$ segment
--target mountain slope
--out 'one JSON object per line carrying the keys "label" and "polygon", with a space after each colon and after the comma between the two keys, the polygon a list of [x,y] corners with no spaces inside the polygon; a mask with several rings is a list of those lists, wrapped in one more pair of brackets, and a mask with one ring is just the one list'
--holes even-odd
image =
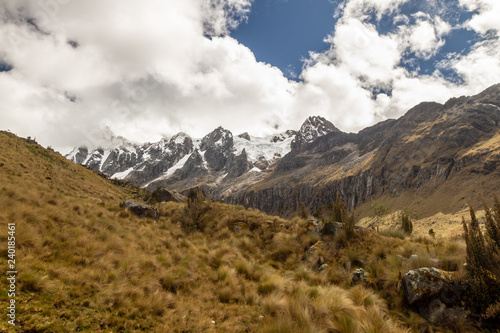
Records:
{"label": "mountain slope", "polygon": [[397,120],[389,120],[366,129],[356,134],[333,132],[303,146],[300,151],[292,151],[282,159],[275,171],[264,180],[252,186],[241,196],[233,200],[268,212],[280,213],[296,211],[299,203],[303,202],[313,210],[334,200],[338,192],[353,208],[371,200],[384,198],[398,209],[419,207],[423,214],[430,215],[440,212],[458,211],[468,199],[477,205],[482,192],[498,191],[500,175],[498,167],[500,160],[500,85],[496,85],[475,96],[452,99],[443,105],[436,103],[421,103]]}
{"label": "mountain slope", "polygon": [[[401,332],[403,323],[390,317],[385,301],[373,291],[360,286],[348,291],[349,271],[330,279],[326,272],[316,272],[313,260],[303,260],[307,248],[317,240],[311,235],[304,220],[292,222],[238,206],[201,202],[201,216],[194,221],[200,230],[196,231],[183,228],[191,212],[184,204],[169,202],[158,206],[161,215],[157,221],[148,218],[140,219],[120,207],[121,201],[137,195],[133,189],[120,187],[81,166],[77,165],[29,140],[21,139],[10,133],[0,132],[0,215],[2,244],[7,245],[7,223],[15,223],[16,261],[16,326],[12,326],[5,320],[0,321],[0,332],[191,332],[272,331],[279,327],[288,332],[302,332],[305,324],[311,331],[322,332],[347,322],[356,330],[383,328],[385,332]],[[314,310],[314,317],[304,317],[298,313],[285,311],[287,305],[298,301],[297,306]],[[7,246],[0,257],[0,266],[7,270]],[[5,278],[0,281],[1,290],[9,290],[9,282]],[[366,241],[375,246],[379,238],[367,235]],[[5,306],[10,300],[6,293],[1,293],[0,300]],[[336,257],[325,248],[322,253],[329,260]],[[342,313],[330,310],[336,307],[344,309]],[[343,287],[330,283],[335,278]],[[393,244],[402,243],[397,238]]]}
{"label": "mountain slope", "polygon": [[133,145],[125,142],[108,150],[100,148],[91,151],[85,148],[76,149],[67,157],[113,177],[124,179],[151,189],[162,186],[184,193],[191,187],[202,187],[212,198],[256,208],[268,213],[286,215],[294,214],[302,201],[312,211],[333,201],[338,193],[364,216],[368,215],[372,200],[381,201],[393,211],[408,209],[421,212],[425,217],[440,213],[457,213],[468,200],[477,205],[482,193],[498,190],[499,126],[500,85],[496,85],[475,96],[454,98],[443,105],[431,102],[420,103],[397,120],[387,120],[356,133],[343,133],[323,117],[308,117],[298,132],[288,131],[279,135],[258,139],[245,133],[235,136],[221,126],[201,139],[193,139],[183,133],[153,144]]}

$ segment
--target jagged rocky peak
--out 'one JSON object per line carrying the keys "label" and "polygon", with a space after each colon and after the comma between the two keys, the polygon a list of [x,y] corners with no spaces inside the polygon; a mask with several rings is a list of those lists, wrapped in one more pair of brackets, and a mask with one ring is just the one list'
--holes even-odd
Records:
{"label": "jagged rocky peak", "polygon": [[331,122],[320,116],[310,116],[302,125],[300,129],[293,140],[291,144],[291,149],[299,149],[303,145],[312,142],[318,138],[332,132],[340,132]]}
{"label": "jagged rocky peak", "polygon": [[202,140],[200,148],[201,151],[205,151],[210,148],[214,148],[218,150],[222,150],[229,151],[233,148],[233,136],[231,132],[227,130],[220,126],[216,129],[204,137]]}
{"label": "jagged rocky peak", "polygon": [[201,142],[200,149],[204,154],[205,159],[209,167],[215,171],[219,171],[223,169],[226,165],[226,164],[232,156],[233,144],[233,136],[231,132],[221,127],[219,127],[204,137]]}
{"label": "jagged rocky peak", "polygon": [[192,138],[188,135],[182,132],[179,133],[175,135],[170,139],[168,147],[172,150],[177,150],[182,149],[186,154],[192,152],[193,148],[193,142]]}
{"label": "jagged rocky peak", "polygon": [[89,153],[89,151],[87,147],[83,146],[81,147],[77,147],[72,150],[66,157],[70,160],[78,164],[83,164]]}
{"label": "jagged rocky peak", "polygon": [[160,141],[150,145],[146,150],[147,155],[151,160],[162,158],[166,156],[175,156],[181,158],[186,154],[191,153],[193,149],[193,141],[190,136],[182,132],[181,132],[170,138],[164,136]]}
{"label": "jagged rocky peak", "polygon": [[227,170],[228,172],[227,177],[232,178],[238,177],[250,170],[253,166],[253,164],[248,161],[248,157],[245,149],[243,149],[240,155],[236,156],[228,163]]}

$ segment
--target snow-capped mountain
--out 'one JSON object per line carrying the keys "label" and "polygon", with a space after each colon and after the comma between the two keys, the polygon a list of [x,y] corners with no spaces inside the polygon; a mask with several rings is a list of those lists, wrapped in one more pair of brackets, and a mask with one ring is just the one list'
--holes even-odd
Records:
{"label": "snow-capped mountain", "polygon": [[121,137],[110,136],[105,148],[101,147],[90,149],[86,147],[78,147],[72,150],[66,157],[74,162],[103,173],[112,178],[128,180],[139,185],[155,187],[155,183],[163,183],[170,178],[181,180],[196,174],[220,174],[232,178],[237,177],[246,172],[259,172],[266,171],[291,150],[291,142],[297,132],[289,131],[275,135],[264,137],[255,137],[244,133],[234,137],[231,132],[223,128],[219,127],[201,139],[194,139],[184,133],[180,133],[170,138],[164,138],[155,143],[135,144]]}
{"label": "snow-capped mountain", "polygon": [[305,144],[310,143],[314,141],[318,138],[332,132],[341,132],[331,122],[322,117],[318,116],[311,116],[303,123],[299,131],[293,140],[291,144],[291,148],[295,150],[299,150]]}
{"label": "snow-capped mountain", "polygon": [[322,117],[309,117],[298,132],[289,130],[285,132],[264,137],[256,137],[245,133],[235,136],[228,130],[220,127],[200,139],[193,138],[182,132],[170,138],[163,138],[155,143],[134,144],[121,137],[108,136],[108,141],[96,150],[80,146],[67,155],[68,159],[105,174],[111,178],[127,180],[137,185],[153,189],[163,186],[181,191],[189,187],[202,185],[210,189],[218,188],[217,193],[230,192],[243,185],[248,186],[261,180],[272,171],[281,159],[293,149],[294,145],[297,147],[338,129]]}

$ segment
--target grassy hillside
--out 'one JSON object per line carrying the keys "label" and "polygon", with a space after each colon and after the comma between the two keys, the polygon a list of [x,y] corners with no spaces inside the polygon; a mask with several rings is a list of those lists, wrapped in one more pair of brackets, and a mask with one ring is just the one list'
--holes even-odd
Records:
{"label": "grassy hillside", "polygon": [[[471,323],[463,322],[457,326],[435,327],[405,307],[399,285],[401,275],[412,268],[434,265],[463,274],[462,265],[465,261],[465,244],[459,239],[386,237],[374,231],[361,231],[351,243],[341,237],[322,239],[311,234],[312,225],[299,217],[289,220],[267,215],[255,210],[213,202],[200,203],[201,218],[190,224],[192,213],[184,204],[168,203],[157,205],[161,215],[158,220],[140,219],[119,207],[124,199],[140,200],[140,191],[116,186],[92,172],[74,164],[34,143],[0,131],[0,234],[1,244],[0,271],[7,272],[7,223],[16,223],[16,266],[17,270],[16,327],[10,326],[3,311],[0,331],[19,332],[361,332],[451,331],[475,330]],[[371,283],[351,287],[352,271],[361,266],[372,276]],[[409,264],[398,259],[397,255],[407,256],[418,254],[419,260]],[[8,300],[6,293],[0,293],[0,302],[4,310]],[[318,272],[318,259],[329,265]],[[0,283],[2,290],[9,289],[5,278]]]}

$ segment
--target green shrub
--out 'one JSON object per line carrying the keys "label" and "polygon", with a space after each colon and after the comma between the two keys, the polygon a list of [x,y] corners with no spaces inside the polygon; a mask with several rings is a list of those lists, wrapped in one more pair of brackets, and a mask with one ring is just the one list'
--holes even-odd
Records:
{"label": "green shrub", "polygon": [[200,231],[204,231],[207,223],[203,220],[203,216],[210,208],[210,204],[206,200],[205,193],[203,189],[197,188],[191,188],[188,194],[187,205],[185,208],[183,216],[181,220],[181,225],[182,229],[186,232]]}
{"label": "green shrub", "polygon": [[404,233],[409,235],[412,233],[413,229],[413,225],[411,220],[407,213],[403,213],[401,217],[402,229]]}
{"label": "green shrub", "polygon": [[303,219],[307,219],[309,215],[309,213],[307,208],[304,203],[305,202],[301,202],[298,213],[299,214],[297,215]]}
{"label": "green shrub", "polygon": [[484,315],[487,309],[494,304],[500,299],[500,258],[498,255],[498,245],[495,240],[498,224],[500,217],[500,206],[498,198],[495,195],[495,206],[493,214],[485,204],[487,238],[485,238],[480,228],[478,220],[472,207],[469,208],[471,220],[468,224],[463,217],[464,236],[466,243],[468,277],[467,281],[468,287],[468,300],[471,307],[479,313]]}
{"label": "green shrub", "polygon": [[389,209],[388,207],[382,204],[377,203],[376,201],[372,201],[371,206],[371,207],[374,211],[375,215],[378,217],[380,217],[388,213]]}
{"label": "green shrub", "polygon": [[356,234],[355,231],[356,219],[354,210],[349,212],[347,205],[341,198],[339,194],[337,194],[336,201],[325,207],[320,209],[321,214],[323,215],[323,219],[325,223],[332,222],[339,222],[343,223],[344,239],[346,245],[350,240],[354,238]]}

